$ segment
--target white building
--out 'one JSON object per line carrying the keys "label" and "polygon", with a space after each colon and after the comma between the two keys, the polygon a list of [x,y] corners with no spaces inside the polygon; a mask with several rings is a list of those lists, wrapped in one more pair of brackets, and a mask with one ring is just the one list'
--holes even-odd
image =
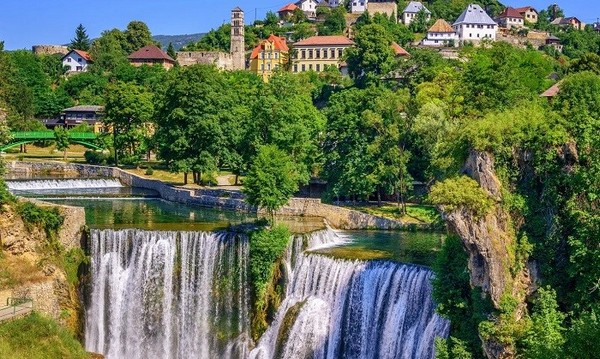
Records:
{"label": "white building", "polygon": [[365,12],[367,8],[368,0],[349,0],[351,1],[351,5],[350,9],[351,13],[363,13]]}
{"label": "white building", "polygon": [[431,17],[431,13],[421,2],[415,1],[411,1],[404,10],[402,14],[402,21],[407,27],[412,22],[420,11],[424,11],[427,17],[427,21],[430,21]]}
{"label": "white building", "polygon": [[525,21],[523,16],[520,12],[515,9],[511,7],[506,7],[502,13],[498,15],[497,20],[499,26],[509,29],[514,28],[522,28],[524,25],[524,21]]}
{"label": "white building", "polygon": [[459,41],[463,43],[468,42],[478,42],[485,39],[495,41],[498,28],[498,24],[477,4],[470,4],[455,22],[452,26],[455,32],[457,33]]}
{"label": "white building", "polygon": [[62,59],[62,65],[66,68],[67,73],[78,72],[83,72],[87,71],[88,65],[93,62],[88,52],[74,49],[67,53]]}
{"label": "white building", "polygon": [[343,6],[345,2],[344,0],[325,0],[324,2],[328,4],[329,6],[333,8],[337,7],[341,5]]}
{"label": "white building", "polygon": [[439,19],[428,31],[426,38],[422,40],[422,45],[436,47],[454,47],[458,46],[459,41],[458,36],[452,27],[443,19]]}
{"label": "white building", "polygon": [[295,3],[295,5],[301,9],[306,15],[309,19],[315,19],[316,17],[316,13],[317,5],[319,5],[319,2],[315,0],[301,0]]}

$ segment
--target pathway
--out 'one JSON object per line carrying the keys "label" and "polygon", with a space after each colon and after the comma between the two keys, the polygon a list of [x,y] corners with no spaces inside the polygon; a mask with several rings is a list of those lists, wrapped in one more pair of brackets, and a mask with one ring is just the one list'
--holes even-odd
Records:
{"label": "pathway", "polygon": [[3,307],[0,307],[0,322],[27,315],[33,311],[33,302],[31,299],[15,298],[7,298],[7,305]]}

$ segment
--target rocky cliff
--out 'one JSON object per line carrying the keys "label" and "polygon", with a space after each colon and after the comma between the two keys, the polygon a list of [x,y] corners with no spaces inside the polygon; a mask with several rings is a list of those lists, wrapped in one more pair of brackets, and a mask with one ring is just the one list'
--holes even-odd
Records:
{"label": "rocky cliff", "polygon": [[[470,279],[472,287],[480,287],[483,293],[488,294],[496,310],[507,311],[503,306],[503,300],[508,297],[516,304],[510,313],[511,321],[518,322],[526,313],[526,298],[534,289],[535,283],[534,266],[530,263],[517,263],[524,260],[517,255],[517,248],[518,244],[516,236],[517,229],[503,205],[503,188],[495,172],[493,155],[485,152],[471,151],[463,169],[463,173],[478,182],[480,186],[495,202],[493,209],[483,216],[478,216],[467,208],[459,207],[446,214],[447,223],[452,231],[459,235],[469,256]],[[500,342],[493,338],[482,338],[484,350],[488,358],[513,358],[515,354],[512,346]],[[504,325],[495,317],[495,325]]]}
{"label": "rocky cliff", "polygon": [[[78,332],[80,321],[80,302],[76,287],[67,279],[65,254],[71,250],[79,247],[85,224],[85,214],[83,209],[59,206],[59,212],[64,218],[64,224],[54,239],[59,243],[60,250],[58,255],[48,249],[49,240],[44,230],[36,226],[26,224],[15,210],[14,205],[4,205],[0,214],[0,303],[6,303],[6,298],[29,298],[33,300],[35,310],[53,318],[73,331]],[[39,202],[38,205],[49,206]]]}

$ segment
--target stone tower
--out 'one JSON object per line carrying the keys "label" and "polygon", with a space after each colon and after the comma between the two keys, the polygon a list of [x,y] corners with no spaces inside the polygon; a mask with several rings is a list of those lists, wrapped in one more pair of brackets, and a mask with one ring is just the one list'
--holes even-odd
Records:
{"label": "stone tower", "polygon": [[238,6],[232,10],[231,17],[231,46],[230,48],[233,61],[233,70],[244,70],[246,67],[245,55],[244,20],[244,12]]}

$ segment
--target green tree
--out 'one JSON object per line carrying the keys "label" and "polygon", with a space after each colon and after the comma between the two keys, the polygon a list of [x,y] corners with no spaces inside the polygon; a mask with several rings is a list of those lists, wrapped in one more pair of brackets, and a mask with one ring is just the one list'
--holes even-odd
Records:
{"label": "green tree", "polygon": [[567,339],[566,350],[566,357],[572,358],[591,359],[597,356],[600,349],[600,341],[597,339],[600,334],[600,317],[598,313],[600,309],[597,304],[591,309],[584,312],[572,320],[572,326],[566,335]]}
{"label": "green tree", "polygon": [[152,37],[151,33],[148,27],[144,22],[138,21],[131,21],[127,26],[126,30],[123,32],[125,41],[122,45],[123,50],[128,54],[134,52],[147,45],[152,45],[156,44]]}
{"label": "green tree", "polygon": [[176,52],[174,47],[172,43],[173,42],[169,42],[169,44],[166,52],[171,58],[176,59],[177,57],[177,52]]}
{"label": "green tree", "polygon": [[563,323],[565,315],[559,311],[555,291],[548,287],[538,289],[538,297],[535,302],[534,310],[532,316],[532,326],[528,331],[527,336],[524,340],[525,349],[523,353],[525,358],[534,359],[543,359],[564,358],[563,347],[565,343]]}
{"label": "green tree", "polygon": [[346,27],[345,10],[343,6],[338,6],[329,12],[325,17],[324,22],[318,25],[318,29],[319,35],[325,36],[330,35],[340,35],[344,34]]}
{"label": "green tree", "polygon": [[256,158],[250,168],[247,176],[244,182],[244,193],[246,194],[248,203],[266,209],[272,220],[276,211],[288,202],[294,193],[298,191],[300,181],[302,181],[302,177],[299,173],[296,165],[290,156],[279,149],[274,145],[267,145],[259,148]]}
{"label": "green tree", "polygon": [[395,62],[395,56],[391,47],[392,43],[391,37],[384,27],[376,24],[363,26],[358,32],[355,38],[356,46],[347,50],[346,55],[349,72],[352,78],[359,84],[363,86],[374,81],[378,81],[381,77],[386,75],[393,69]]}
{"label": "green tree", "polygon": [[54,131],[55,142],[56,144],[56,149],[59,151],[63,151],[63,160],[67,160],[67,149],[68,149],[70,145],[69,136],[69,132],[63,127],[56,127]]}
{"label": "green tree", "polygon": [[74,49],[78,50],[89,51],[91,46],[91,42],[85,28],[81,23],[75,30],[75,37],[71,41],[69,45],[69,49],[73,50]]}
{"label": "green tree", "polygon": [[131,163],[137,163],[146,152],[149,137],[150,123],[154,115],[153,95],[143,87],[134,84],[119,82],[107,86],[105,111],[106,115],[105,122],[113,128],[115,155],[115,164],[119,164],[119,159],[123,156],[124,162]]}
{"label": "green tree", "polygon": [[127,58],[128,53],[126,51],[123,46],[124,42],[126,41],[124,33],[117,29],[113,29],[102,32],[101,36],[93,41],[90,52],[94,62],[90,68],[95,72],[102,73],[105,71],[111,71],[121,65],[128,63]]}
{"label": "green tree", "polygon": [[428,16],[424,9],[421,9],[416,15],[413,21],[410,23],[409,28],[412,31],[418,33],[425,33],[428,29],[429,25]]}

